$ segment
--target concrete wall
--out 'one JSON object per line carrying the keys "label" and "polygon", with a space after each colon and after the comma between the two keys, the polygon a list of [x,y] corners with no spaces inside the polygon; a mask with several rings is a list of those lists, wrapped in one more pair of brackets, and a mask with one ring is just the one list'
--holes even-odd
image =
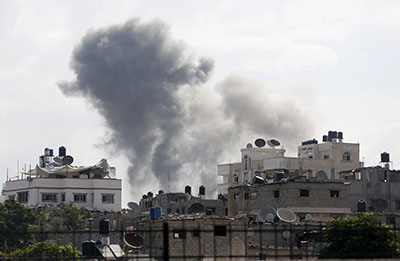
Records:
{"label": "concrete wall", "polygon": [[[275,208],[304,208],[325,209],[329,208],[336,209],[341,209],[345,212],[349,212],[350,208],[350,202],[348,198],[350,194],[350,185],[335,181],[292,181],[286,182],[247,186],[243,185],[230,188],[228,193],[229,211],[229,216],[234,216],[244,212],[248,214],[253,211],[257,211],[266,206],[271,206]],[[300,197],[300,190],[309,190],[309,197]],[[331,197],[331,191],[339,191],[339,197]],[[279,191],[279,197],[275,197],[275,191]],[[332,213],[336,212],[334,209]],[[334,214],[341,214],[337,212]]]}
{"label": "concrete wall", "polygon": [[[23,205],[28,206],[33,206],[41,204],[49,204],[56,205],[62,202],[62,194],[65,194],[65,203],[73,202],[79,207],[85,207],[90,210],[109,211],[117,212],[121,210],[121,179],[102,179],[50,178],[34,178],[32,179],[27,179],[11,181],[7,181],[5,187],[6,191],[5,194],[7,198],[14,197],[18,201],[18,193],[24,192],[28,192],[28,202],[22,202]],[[57,202],[42,202],[42,194],[56,194]],[[74,202],[74,194],[82,194],[86,195],[86,202],[80,203]],[[102,203],[102,195],[113,195],[114,201],[113,203]]]}

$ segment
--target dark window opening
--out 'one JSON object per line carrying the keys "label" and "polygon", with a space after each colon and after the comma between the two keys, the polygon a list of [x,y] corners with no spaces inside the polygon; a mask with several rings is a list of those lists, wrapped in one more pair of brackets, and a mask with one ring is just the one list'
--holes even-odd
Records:
{"label": "dark window opening", "polygon": [[351,156],[349,152],[345,152],[344,154],[343,152],[342,160],[345,161],[351,161]]}
{"label": "dark window opening", "polygon": [[28,201],[28,191],[25,192],[17,193],[17,198],[18,202],[23,203],[27,203]]}
{"label": "dark window opening", "polygon": [[249,199],[249,193],[245,193],[245,199]]}
{"label": "dark window opening", "polygon": [[309,197],[309,190],[308,190],[302,189],[304,190],[300,190],[300,197]]}
{"label": "dark window opening", "polygon": [[277,190],[275,191],[274,192],[274,198],[279,198],[280,196],[280,192],[281,191]]}
{"label": "dark window opening", "polygon": [[386,217],[386,224],[395,226],[396,224],[396,222],[395,217]]}
{"label": "dark window opening", "polygon": [[396,201],[396,210],[400,210],[400,201]]}
{"label": "dark window opening", "polygon": [[337,190],[331,190],[330,193],[330,197],[338,198],[339,196],[339,191]]}
{"label": "dark window opening", "polygon": [[214,236],[226,236],[226,226],[216,226],[218,225],[214,226]]}
{"label": "dark window opening", "polygon": [[173,233],[173,238],[176,239],[185,239],[186,237],[186,231],[182,229],[183,230],[174,230]]}
{"label": "dark window opening", "polygon": [[194,229],[193,232],[193,237],[200,237],[200,229]]}

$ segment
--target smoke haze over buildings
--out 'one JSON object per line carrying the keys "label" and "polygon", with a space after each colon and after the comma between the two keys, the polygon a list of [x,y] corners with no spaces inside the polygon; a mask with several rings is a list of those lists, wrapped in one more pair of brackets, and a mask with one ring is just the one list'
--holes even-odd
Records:
{"label": "smoke haze over buildings", "polygon": [[171,190],[182,190],[185,184],[199,185],[204,184],[210,193],[215,192],[217,183],[216,168],[217,161],[231,149],[238,150],[241,140],[258,137],[276,137],[288,142],[296,141],[300,134],[303,137],[308,134],[305,128],[307,121],[300,111],[288,101],[277,101],[267,93],[264,87],[241,76],[232,75],[216,84],[215,88],[206,84],[212,73],[214,64],[210,58],[198,58],[190,53],[183,42],[174,39],[167,24],[159,20],[143,23],[136,19],[132,19],[123,24],[88,32],[73,52],[71,68],[77,76],[74,81],[58,83],[64,95],[84,97],[104,118],[106,125],[111,131],[108,142],[126,155],[130,163],[127,175],[136,197],[150,190],[168,189],[168,171]]}

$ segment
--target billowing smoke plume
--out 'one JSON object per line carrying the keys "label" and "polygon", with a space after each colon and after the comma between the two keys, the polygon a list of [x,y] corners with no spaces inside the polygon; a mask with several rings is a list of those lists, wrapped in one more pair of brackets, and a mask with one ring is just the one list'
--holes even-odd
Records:
{"label": "billowing smoke plume", "polygon": [[184,184],[206,185],[209,193],[215,192],[217,180],[216,165],[219,159],[226,159],[227,151],[233,149],[237,150],[243,145],[237,142],[244,139],[273,136],[288,141],[294,141],[303,130],[305,119],[289,103],[275,102],[264,92],[262,87],[244,78],[232,76],[216,85],[215,90],[209,86],[204,85],[212,73],[213,63],[210,59],[198,58],[188,54],[183,43],[173,39],[168,27],[161,20],[142,24],[137,20],[130,20],[124,24],[99,30],[89,31],[74,51],[70,68],[76,73],[76,80],[58,84],[65,95],[75,95],[85,97],[103,117],[111,133],[109,142],[129,156],[130,166],[128,173],[129,181],[136,197],[150,190],[167,189],[169,183],[172,190],[182,190]]}

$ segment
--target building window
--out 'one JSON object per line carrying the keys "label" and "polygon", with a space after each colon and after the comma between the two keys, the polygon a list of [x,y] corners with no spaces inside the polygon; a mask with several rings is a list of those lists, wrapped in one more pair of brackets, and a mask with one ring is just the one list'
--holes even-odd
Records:
{"label": "building window", "polygon": [[57,201],[57,194],[51,193],[53,194],[44,194],[43,192],[42,197],[42,202],[47,202],[56,203]]}
{"label": "building window", "polygon": [[234,196],[235,201],[236,200],[239,199],[239,193],[235,193]]}
{"label": "building window", "polygon": [[351,161],[351,156],[349,152],[345,152],[344,154],[343,152],[342,160],[345,161]]}
{"label": "building window", "polygon": [[109,204],[115,203],[114,202],[114,196],[113,194],[111,195],[102,195],[102,203]]}
{"label": "building window", "polygon": [[193,229],[193,233],[192,236],[195,237],[200,237],[200,229]]}
{"label": "building window", "polygon": [[74,194],[74,202],[77,203],[86,203],[86,194]]}
{"label": "building window", "polygon": [[9,195],[8,198],[10,200],[15,200],[15,195]]}
{"label": "building window", "polygon": [[245,200],[248,200],[249,198],[249,193],[245,193]]}
{"label": "building window", "polygon": [[396,210],[400,210],[400,201],[396,200],[395,202],[396,206]]}
{"label": "building window", "polygon": [[387,225],[391,225],[395,227],[396,225],[396,221],[394,216],[390,217],[386,217],[386,223]]}
{"label": "building window", "polygon": [[338,198],[339,196],[339,191],[337,190],[331,190],[330,193],[330,197]]}
{"label": "building window", "polygon": [[226,236],[226,226],[216,226],[218,225],[214,226],[214,236]]}
{"label": "building window", "polygon": [[173,238],[176,239],[184,239],[186,238],[186,234],[185,230],[181,229],[182,230],[174,230],[173,233]]}
{"label": "building window", "polygon": [[274,198],[279,198],[280,196],[280,191],[279,190],[275,190],[274,193]]}
{"label": "building window", "polygon": [[257,192],[254,192],[250,193],[250,199],[256,199],[257,197]]}
{"label": "building window", "polygon": [[28,201],[28,191],[24,192],[17,193],[17,198],[18,202],[23,203],[27,203]]}
{"label": "building window", "polygon": [[248,170],[248,157],[246,154],[244,157],[244,170]]}
{"label": "building window", "polygon": [[324,155],[324,159],[329,159],[329,155]]}
{"label": "building window", "polygon": [[301,191],[300,189],[300,197],[309,197],[309,190],[302,189]]}
{"label": "building window", "polygon": [[61,202],[65,202],[65,194],[61,194]]}
{"label": "building window", "polygon": [[239,182],[239,178],[237,173],[234,173],[233,176],[233,181],[234,183],[238,183]]}

